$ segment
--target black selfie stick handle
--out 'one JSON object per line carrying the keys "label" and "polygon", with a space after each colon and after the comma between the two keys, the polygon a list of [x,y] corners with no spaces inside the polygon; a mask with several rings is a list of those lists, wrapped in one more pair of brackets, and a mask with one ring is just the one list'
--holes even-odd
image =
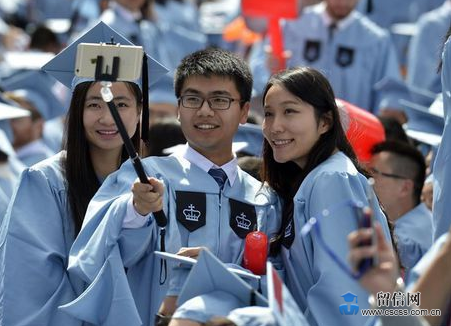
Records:
{"label": "black selfie stick handle", "polygon": [[[145,172],[140,159],[129,137],[121,119],[118,113],[115,105],[113,101],[108,101],[110,102],[106,102],[109,108],[116,125],[123,140],[126,150],[128,154],[131,159],[133,166],[139,178],[141,183],[145,183],[150,184],[147,176]],[[161,210],[153,213],[155,218],[156,222],[159,227],[165,227],[167,224],[167,219],[163,211]]]}

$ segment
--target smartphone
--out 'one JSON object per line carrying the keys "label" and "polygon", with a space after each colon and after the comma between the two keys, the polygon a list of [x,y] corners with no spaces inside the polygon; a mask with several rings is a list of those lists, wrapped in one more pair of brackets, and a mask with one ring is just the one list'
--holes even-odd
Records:
{"label": "smartphone", "polygon": [[141,74],[143,58],[143,48],[140,46],[135,46],[115,44],[99,43],[100,44],[90,43],[80,43],[77,47],[77,51],[75,69],[76,76],[83,78],[95,78],[95,74],[99,56],[102,57],[102,62],[101,73],[106,74],[111,74],[113,69],[113,58],[119,58],[118,68],[118,75],[116,79],[119,81],[132,81],[140,78]]}
{"label": "smartphone", "polygon": [[[366,192],[366,196],[368,204],[358,208],[357,219],[358,217],[358,228],[373,228],[372,236],[370,239],[360,242],[358,246],[368,246],[376,244],[377,239],[376,234],[374,228],[374,215],[373,213],[374,191],[373,192],[374,179],[369,177]],[[360,273],[363,273],[370,268],[377,265],[377,257],[363,259],[358,265],[358,269]]]}

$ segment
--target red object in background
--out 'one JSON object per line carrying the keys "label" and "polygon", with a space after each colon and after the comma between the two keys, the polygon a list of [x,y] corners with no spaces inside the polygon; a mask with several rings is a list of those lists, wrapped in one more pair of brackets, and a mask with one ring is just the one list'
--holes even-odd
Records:
{"label": "red object in background", "polygon": [[241,6],[243,15],[251,17],[264,17],[268,19],[268,30],[273,54],[278,60],[280,69],[285,69],[285,59],[283,56],[283,43],[282,32],[278,21],[282,18],[295,18],[298,16],[297,7],[297,0],[242,0]]}
{"label": "red object in background", "polygon": [[268,240],[266,234],[260,231],[255,231],[248,233],[245,239],[244,255],[243,260],[243,267],[250,270],[257,275],[262,275],[266,274],[266,265],[268,245]]}
{"label": "red object in background", "polygon": [[347,113],[347,118],[345,118],[345,124],[347,124],[346,135],[356,153],[359,160],[363,163],[368,163],[371,158],[371,148],[376,144],[385,141],[385,133],[383,125],[375,115],[354,105],[342,100],[337,100],[338,106],[343,108],[345,113]]}

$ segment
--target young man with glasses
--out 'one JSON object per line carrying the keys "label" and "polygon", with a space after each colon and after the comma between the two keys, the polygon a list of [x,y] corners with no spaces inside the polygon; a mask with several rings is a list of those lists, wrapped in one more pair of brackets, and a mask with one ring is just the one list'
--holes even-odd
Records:
{"label": "young man with glasses", "polygon": [[[248,115],[252,86],[252,77],[246,62],[234,55],[221,49],[208,49],[193,53],[183,59],[176,71],[174,88],[178,103],[178,115],[187,143],[184,149],[168,157],[150,157],[142,160],[147,175],[157,177],[164,182],[163,208],[168,218],[166,229],[166,251],[195,258],[202,247],[206,247],[223,262],[241,265],[245,237],[250,231],[259,230],[265,232],[270,239],[280,228],[277,196],[237,166],[237,159],[232,150],[232,141],[239,125],[245,123]],[[124,164],[119,171],[107,179],[91,203],[80,235],[71,251],[70,270],[91,283],[89,293],[79,298],[78,305],[91,305],[110,304],[107,314],[101,316],[102,309],[98,309],[87,321],[97,318],[116,320],[120,317],[128,325],[136,325],[131,321],[139,321],[146,325],[153,325],[157,311],[166,316],[176,309],[176,298],[189,272],[186,266],[173,265],[168,261],[167,276],[163,266],[154,254],[154,250],[162,250],[156,222],[149,210],[152,195],[152,186],[138,182],[131,164]],[[114,284],[108,288],[102,287],[106,284]],[[110,298],[111,302],[105,303],[105,298]],[[125,277],[127,282],[121,282]]]}
{"label": "young man with glasses", "polygon": [[432,215],[430,211],[420,199],[426,172],[425,158],[416,148],[408,144],[394,141],[386,141],[375,146],[372,150],[373,155],[370,164],[370,171],[375,180],[374,189],[386,212],[388,219],[394,223],[394,232],[398,240],[398,249],[401,263],[407,271],[414,266],[430,247],[432,243]]}

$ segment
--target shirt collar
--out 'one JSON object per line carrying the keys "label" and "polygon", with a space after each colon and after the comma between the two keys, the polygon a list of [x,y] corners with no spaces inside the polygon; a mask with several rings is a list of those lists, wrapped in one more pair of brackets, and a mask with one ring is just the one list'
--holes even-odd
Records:
{"label": "shirt collar", "polygon": [[[353,19],[353,15],[355,10],[354,10],[350,12],[348,16],[347,16],[343,19],[336,21],[335,20],[336,30],[340,30],[346,27],[351,23]],[[324,24],[328,27],[334,22],[331,16],[327,13],[326,9],[326,5],[324,2],[318,5],[319,8],[320,6],[322,13],[322,17]]]}
{"label": "shirt collar", "polygon": [[187,143],[182,150],[178,154],[207,173],[212,168],[220,168],[226,173],[230,186],[232,187],[237,176],[238,168],[237,159],[235,155],[232,160],[221,166],[218,166],[209,160],[191,147]]}

